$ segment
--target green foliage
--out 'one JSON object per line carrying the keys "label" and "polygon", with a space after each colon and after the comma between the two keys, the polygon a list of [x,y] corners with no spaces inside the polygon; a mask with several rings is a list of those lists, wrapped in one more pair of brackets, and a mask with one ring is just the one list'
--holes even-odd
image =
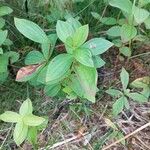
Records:
{"label": "green foliage", "polygon": [[[102,24],[107,25],[112,25],[106,32],[106,33],[109,37],[110,38],[114,40],[114,44],[116,44],[115,40],[121,40],[121,42],[122,44],[116,47],[119,47],[120,53],[127,57],[130,57],[132,53],[132,44],[131,46],[132,41],[137,41],[139,40],[135,37],[138,37],[138,35],[142,35],[144,32],[142,31],[145,31],[145,28],[143,28],[143,24],[145,24],[146,29],[149,29],[149,23],[150,23],[149,19],[150,15],[149,11],[144,8],[141,8],[149,4],[149,1],[147,0],[141,0],[137,3],[139,4],[132,3],[132,1],[130,0],[110,0],[109,3],[110,6],[120,9],[122,13],[124,16],[124,18],[123,19],[121,14],[120,14],[116,17],[117,19],[110,17],[103,17],[98,14],[99,13],[93,12],[92,11],[92,16],[96,19],[100,21]],[[129,47],[126,46],[129,44]]]}
{"label": "green foliage", "polygon": [[[7,122],[9,122],[16,123],[13,135],[14,140],[18,146],[29,136],[31,138],[27,138],[32,142],[35,141],[37,137],[37,128],[36,130],[35,126],[40,126],[45,120],[44,118],[33,115],[32,112],[33,112],[32,103],[30,99],[28,99],[24,101],[19,110],[19,114],[11,111],[7,111],[4,113],[0,115],[0,120]],[[34,132],[34,140],[32,136],[33,133],[31,132]]]}
{"label": "green foliage", "polygon": [[26,70],[26,74],[22,76],[22,72],[21,69],[18,73],[17,78],[18,81],[28,81],[26,80],[32,81],[34,78],[40,84],[45,86],[44,92],[49,96],[56,96],[60,92],[65,92],[67,97],[74,97],[78,96],[83,99],[87,99],[92,102],[95,102],[95,97],[97,90],[97,80],[98,76],[95,68],[102,67],[105,63],[98,55],[103,53],[110,48],[113,44],[105,39],[99,38],[95,38],[90,40],[86,42],[89,32],[89,28],[87,24],[82,26],[80,22],[76,19],[69,17],[66,21],[62,21],[58,20],[56,26],[56,32],[58,37],[64,44],[66,48],[67,53],[57,55],[57,56],[53,57],[52,52],[55,46],[56,41],[57,37],[53,34],[49,35],[48,38],[49,40],[47,41],[46,35],[39,26],[32,22],[24,19],[15,19],[15,24],[18,30],[24,35],[30,39],[41,44],[42,49],[42,53],[38,51],[32,51],[28,53],[25,60],[25,64],[30,66],[22,68]]}
{"label": "green foliage", "polygon": [[[123,68],[122,69],[122,70],[120,74],[120,77],[123,89],[122,91],[114,89],[109,88],[111,89],[106,90],[106,93],[110,95],[114,98],[116,99],[117,98],[116,102],[113,105],[113,115],[116,116],[120,113],[121,113],[125,106],[126,110],[127,109],[131,108],[129,106],[128,98],[129,98],[140,103],[142,103],[147,102],[150,94],[150,90],[148,90],[149,88],[149,82],[148,80],[148,85],[142,84],[142,79],[138,80],[135,80],[131,85],[135,87],[140,87],[140,88],[144,86],[144,89],[147,89],[139,93],[137,92],[132,92],[130,91],[132,90],[128,89],[129,81],[129,75],[127,71]],[[147,78],[148,77],[144,78],[147,80],[148,79],[149,81],[149,77]]]}

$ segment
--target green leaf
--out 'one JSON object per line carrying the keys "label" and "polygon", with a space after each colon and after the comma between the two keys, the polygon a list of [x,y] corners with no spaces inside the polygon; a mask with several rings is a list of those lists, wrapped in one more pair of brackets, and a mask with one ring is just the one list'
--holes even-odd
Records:
{"label": "green leaf", "polygon": [[125,91],[129,83],[129,75],[127,71],[126,72],[125,68],[122,68],[122,70],[120,74],[121,81],[123,88],[124,92]]}
{"label": "green leaf", "polygon": [[44,118],[36,116],[32,114],[28,114],[30,115],[25,115],[23,118],[23,120],[24,124],[25,124],[29,126],[38,126],[42,124],[45,120]]}
{"label": "green leaf", "polygon": [[49,43],[43,43],[42,46],[42,52],[45,58],[48,60],[51,56],[53,52],[57,39],[57,35],[55,34],[50,34],[49,36],[48,34]]}
{"label": "green leaf", "polygon": [[119,49],[120,53],[124,55],[125,56],[130,57],[131,55],[131,49],[130,48],[125,46],[126,47],[122,47]]}
{"label": "green leaf", "polygon": [[137,29],[133,26],[128,24],[124,24],[121,28],[121,38],[124,43],[129,41],[134,38],[137,34]]}
{"label": "green leaf", "polygon": [[72,26],[75,31],[82,26],[80,22],[75,18],[71,17],[70,16],[67,20],[68,23],[72,25]]}
{"label": "green leaf", "polygon": [[28,133],[27,138],[29,142],[33,145],[36,145],[37,143],[37,136],[38,132],[37,134],[37,128],[35,127],[30,127],[28,131]]}
{"label": "green leaf", "polygon": [[116,7],[129,14],[131,13],[132,9],[132,4],[130,0],[110,0],[109,4],[114,7]]}
{"label": "green leaf", "polygon": [[124,97],[124,107],[125,105],[126,109],[130,109],[130,106],[128,101],[126,97]]}
{"label": "green leaf", "polygon": [[133,12],[135,21],[139,24],[143,23],[149,16],[150,14],[147,10],[141,8],[135,7],[134,8]]}
{"label": "green leaf", "polygon": [[43,54],[41,52],[34,50],[30,52],[29,52],[26,57],[25,60],[25,64],[28,65],[36,64],[40,64],[45,61]]}
{"label": "green leaf", "polygon": [[13,136],[15,142],[19,147],[20,143],[21,145],[22,143],[27,137],[28,130],[28,126],[23,123],[24,122],[20,122],[16,124],[14,131]]}
{"label": "green leaf", "polygon": [[150,29],[150,17],[148,17],[144,22],[144,23],[146,27],[146,29]]}
{"label": "green leaf", "polygon": [[141,103],[149,101],[148,100],[148,98],[144,95],[137,93],[129,93],[128,96],[135,101],[137,101]]}
{"label": "green leaf", "polygon": [[0,45],[2,45],[6,39],[8,34],[8,31],[6,30],[2,31],[1,29],[0,32]]}
{"label": "green leaf", "polygon": [[10,60],[11,65],[12,64],[18,61],[19,57],[19,53],[13,51],[10,51],[5,53],[9,58]]}
{"label": "green leaf", "polygon": [[55,84],[53,85],[46,85],[44,89],[44,93],[48,96],[53,97],[57,95],[61,88],[60,84]]}
{"label": "green leaf", "polygon": [[97,13],[95,12],[91,12],[91,14],[95,19],[100,20],[101,20],[101,16]]}
{"label": "green leaf", "polygon": [[3,50],[4,49],[0,48],[0,55],[3,54]]}
{"label": "green leaf", "polygon": [[105,91],[105,92],[113,97],[118,97],[124,94],[120,91],[115,89],[109,89]]}
{"label": "green leaf", "polygon": [[4,54],[2,55],[0,55],[0,73],[2,73],[7,72],[8,60],[8,56]]}
{"label": "green leaf", "polygon": [[9,73],[8,74],[8,70],[7,72],[0,73],[0,84],[1,84],[5,81],[6,81],[7,78]]}
{"label": "green leaf", "polygon": [[0,18],[0,29],[4,27],[5,23],[5,20],[2,18]]}
{"label": "green leaf", "polygon": [[57,35],[61,41],[65,43],[67,38],[73,35],[74,34],[74,30],[72,26],[72,25],[67,22],[62,21],[58,20],[56,25],[56,29]]}
{"label": "green leaf", "polygon": [[92,55],[98,55],[103,53],[111,47],[113,46],[113,43],[109,42],[109,41],[102,38],[96,38],[92,39],[87,42],[82,46],[91,50]]}
{"label": "green leaf", "polygon": [[92,59],[92,55],[89,49],[85,48],[80,48],[76,50],[75,50],[74,54],[73,54],[76,60],[80,62],[82,64],[86,66],[93,67],[94,67],[93,60]]}
{"label": "green leaf", "polygon": [[15,20],[14,18],[16,28],[26,37],[31,40],[35,42],[43,44],[41,43],[47,43],[48,41],[48,39],[45,33],[38,25],[31,21],[24,19],[15,18]]}
{"label": "green leaf", "polygon": [[120,34],[121,30],[121,27],[119,26],[114,26],[112,27],[108,30],[107,30],[106,34],[113,37],[117,37],[121,36],[121,32]]}
{"label": "green leaf", "polygon": [[113,105],[113,115],[116,116],[120,113],[121,113],[124,107],[124,96],[123,96],[117,100]]}
{"label": "green leaf", "polygon": [[145,87],[141,93],[143,95],[148,98],[150,97],[150,87],[146,86],[148,87]]}
{"label": "green leaf", "polygon": [[97,79],[98,77],[97,72],[95,68],[91,68],[80,64],[81,65],[75,66],[74,70],[75,68],[75,72],[79,81],[84,92],[84,98],[85,98],[92,102],[95,102],[95,97],[97,90]]}
{"label": "green leaf", "polygon": [[84,26],[79,27],[73,35],[72,37],[73,41],[73,47],[78,47],[82,45],[87,39],[89,31],[89,26],[88,25],[84,25]]}
{"label": "green leaf", "polygon": [[21,120],[21,116],[17,113],[10,111],[6,111],[6,112],[0,115],[0,120],[3,120],[5,122],[10,122],[15,123],[20,121]]}
{"label": "green leaf", "polygon": [[6,6],[2,6],[1,8],[0,6],[0,16],[4,16],[9,14],[13,12],[13,11],[10,7]]}
{"label": "green leaf", "polygon": [[48,66],[46,77],[46,82],[48,82],[58,79],[64,75],[69,69],[73,61],[73,59],[72,55],[68,54],[61,54],[52,59]]}
{"label": "green leaf", "polygon": [[115,18],[111,17],[103,17],[101,20],[102,23],[106,25],[113,25],[117,24],[117,20]]}
{"label": "green leaf", "polygon": [[[119,140],[125,137],[122,132],[118,132],[117,137],[118,141]],[[121,143],[122,144],[125,146],[126,143],[125,140],[122,140]]]}
{"label": "green leaf", "polygon": [[20,108],[19,113],[24,116],[27,115],[32,114],[33,110],[32,103],[30,99],[29,98],[23,102]]}
{"label": "green leaf", "polygon": [[70,80],[68,82],[69,87],[75,92],[78,96],[83,97],[84,93],[84,90],[83,90],[79,80],[78,81],[77,75],[71,75]]}
{"label": "green leaf", "polygon": [[139,0],[139,6],[142,7],[150,3],[150,0]]}
{"label": "green leaf", "polygon": [[95,68],[99,68],[105,65],[105,61],[103,60],[98,56],[94,56],[92,57],[94,65]]}

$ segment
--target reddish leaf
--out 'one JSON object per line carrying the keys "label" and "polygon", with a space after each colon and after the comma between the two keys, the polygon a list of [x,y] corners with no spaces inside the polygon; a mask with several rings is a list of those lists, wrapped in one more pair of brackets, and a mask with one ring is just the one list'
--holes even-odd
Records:
{"label": "reddish leaf", "polygon": [[22,80],[22,79],[31,75],[38,70],[38,68],[42,65],[37,64],[39,65],[31,65],[24,67],[23,67],[20,69],[19,70],[17,73],[16,79],[17,81]]}

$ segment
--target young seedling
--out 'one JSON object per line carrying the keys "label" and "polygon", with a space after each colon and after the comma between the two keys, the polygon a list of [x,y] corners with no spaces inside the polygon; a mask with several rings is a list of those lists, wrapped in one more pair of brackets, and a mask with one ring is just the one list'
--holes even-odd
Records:
{"label": "young seedling", "polygon": [[[39,126],[45,122],[45,119],[41,117],[36,116],[32,114],[33,110],[32,103],[30,99],[26,99],[22,104],[19,110],[19,113],[14,112],[10,111],[6,111],[6,112],[0,115],[0,120],[11,123],[16,123],[13,135],[13,138],[15,142],[18,146],[21,144],[27,139],[32,143],[36,143],[37,135],[37,128],[35,127]],[[35,136],[32,136],[33,135]]]}
{"label": "young seedling", "polygon": [[129,105],[128,98],[132,99],[133,100],[141,103],[149,101],[148,100],[148,99],[143,93],[131,92],[132,91],[128,88],[129,82],[129,75],[127,71],[123,68],[122,69],[122,70],[120,74],[120,77],[122,85],[122,91],[114,89],[110,89],[106,90],[106,94],[107,93],[112,96],[112,97],[116,99],[117,98],[116,102],[113,105],[113,115],[116,116],[120,113],[121,113],[124,108],[129,109]]}

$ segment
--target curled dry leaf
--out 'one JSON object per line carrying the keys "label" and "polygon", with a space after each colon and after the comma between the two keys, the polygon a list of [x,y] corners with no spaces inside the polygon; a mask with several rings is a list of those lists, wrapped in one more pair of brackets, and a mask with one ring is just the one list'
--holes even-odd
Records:
{"label": "curled dry leaf", "polygon": [[19,81],[26,77],[32,75],[35,71],[39,70],[38,69],[41,65],[42,64],[38,64],[36,65],[31,65],[24,67],[20,68],[18,72],[17,71],[16,81]]}

